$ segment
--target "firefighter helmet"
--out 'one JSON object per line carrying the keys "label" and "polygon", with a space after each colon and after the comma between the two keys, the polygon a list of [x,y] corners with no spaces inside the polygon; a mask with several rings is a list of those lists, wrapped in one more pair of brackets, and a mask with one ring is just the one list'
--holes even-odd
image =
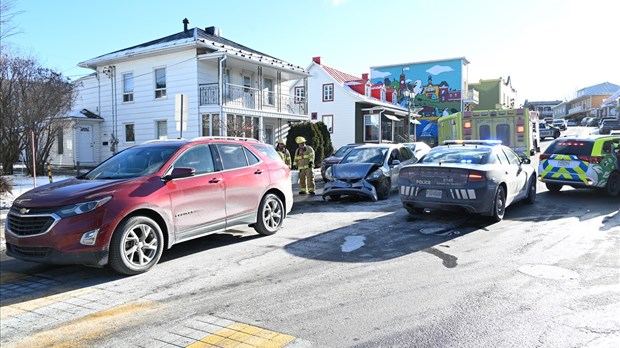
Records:
{"label": "firefighter helmet", "polygon": [[306,141],[304,137],[300,136],[299,136],[295,138],[296,142],[296,143],[301,144],[301,143],[305,143]]}

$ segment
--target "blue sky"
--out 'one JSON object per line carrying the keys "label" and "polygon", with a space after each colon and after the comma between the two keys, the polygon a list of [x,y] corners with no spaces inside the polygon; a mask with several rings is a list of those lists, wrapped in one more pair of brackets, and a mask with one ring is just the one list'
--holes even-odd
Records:
{"label": "blue sky", "polygon": [[188,18],[192,27],[218,26],[226,38],[305,68],[314,56],[321,56],[324,64],[357,76],[376,66],[465,57],[469,61],[468,76],[470,82],[510,76],[520,104],[525,100],[571,100],[578,89],[607,81],[620,85],[620,67],[618,55],[618,16],[620,5],[616,0],[490,0],[397,0],[389,1],[367,0],[317,0],[211,1],[117,0],[95,1],[59,0],[15,0],[13,11],[18,12],[12,21],[20,32],[4,41],[24,55],[34,55],[43,66],[55,69],[74,79],[90,72],[77,67],[78,63],[106,53],[152,40],[181,31],[183,18]]}

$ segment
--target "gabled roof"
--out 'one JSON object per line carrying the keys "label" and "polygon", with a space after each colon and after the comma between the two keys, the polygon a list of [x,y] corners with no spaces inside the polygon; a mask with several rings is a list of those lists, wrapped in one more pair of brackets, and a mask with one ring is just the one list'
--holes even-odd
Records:
{"label": "gabled roof", "polygon": [[610,106],[617,105],[618,101],[619,98],[620,100],[620,87],[617,91],[604,101],[601,107],[605,107]]}
{"label": "gabled roof", "polygon": [[318,64],[331,76],[340,84],[344,84],[345,82],[354,81],[358,81],[362,80],[360,78],[355,76],[338,70],[327,66],[322,64]]}
{"label": "gabled roof", "polygon": [[605,82],[603,83],[584,88],[578,91],[577,92],[578,97],[586,96],[603,95],[610,95],[617,91],[620,87],[620,86],[609,82]]}
{"label": "gabled roof", "polygon": [[161,38],[105,54],[80,63],[77,65],[86,68],[91,68],[100,62],[104,62],[117,60],[141,54],[151,53],[165,49],[170,49],[187,46],[190,47],[205,47],[219,52],[242,53],[245,58],[252,60],[269,61],[271,64],[296,71],[305,72],[303,68],[266,54],[235,42],[215,34],[214,28],[207,28],[208,31],[196,27],[196,28],[186,30]]}
{"label": "gabled roof", "polygon": [[393,88],[386,89],[386,93],[391,93],[386,96],[387,101],[383,101],[376,97],[372,96],[372,89],[384,84],[371,85],[371,96],[366,96],[366,85],[370,83],[370,80],[366,74],[361,78],[324,65],[320,63],[320,58],[316,57],[307,69],[309,70],[314,65],[318,66],[324,70],[324,71],[347,91],[352,95],[359,100],[385,108],[402,111],[407,109],[402,106],[392,103],[392,98]]}

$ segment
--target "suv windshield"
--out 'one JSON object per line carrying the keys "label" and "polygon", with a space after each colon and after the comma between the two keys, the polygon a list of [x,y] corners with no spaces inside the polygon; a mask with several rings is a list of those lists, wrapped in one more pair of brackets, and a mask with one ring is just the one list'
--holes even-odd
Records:
{"label": "suv windshield", "polygon": [[175,143],[177,144],[165,144],[157,146],[138,146],[127,149],[113,156],[80,178],[91,180],[100,179],[122,179],[140,177],[153,174],[159,170],[163,165],[183,144]]}
{"label": "suv windshield", "polygon": [[575,140],[560,140],[562,141],[557,141],[549,145],[547,149],[545,150],[545,154],[560,154],[582,156],[590,156],[593,146],[593,141]]}

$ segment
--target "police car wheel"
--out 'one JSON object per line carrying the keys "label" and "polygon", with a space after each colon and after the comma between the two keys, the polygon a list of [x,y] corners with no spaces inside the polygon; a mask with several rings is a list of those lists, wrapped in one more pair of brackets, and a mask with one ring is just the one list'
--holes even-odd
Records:
{"label": "police car wheel", "polygon": [[619,195],[620,193],[620,173],[616,171],[612,172],[608,180],[607,186],[606,187],[606,191],[608,195],[614,197]]}
{"label": "police car wheel", "polygon": [[563,185],[561,184],[550,183],[546,183],[546,186],[549,191],[553,193],[559,192],[562,189]]}
{"label": "police car wheel", "polygon": [[536,200],[536,193],[537,189],[536,188],[537,182],[535,178],[535,176],[532,176],[529,181],[528,191],[527,193],[526,202],[529,204],[534,204]]}
{"label": "police car wheel", "polygon": [[499,186],[496,193],[494,201],[492,218],[494,222],[498,222],[502,220],[504,216],[506,205],[506,195],[505,190],[503,186]]}

